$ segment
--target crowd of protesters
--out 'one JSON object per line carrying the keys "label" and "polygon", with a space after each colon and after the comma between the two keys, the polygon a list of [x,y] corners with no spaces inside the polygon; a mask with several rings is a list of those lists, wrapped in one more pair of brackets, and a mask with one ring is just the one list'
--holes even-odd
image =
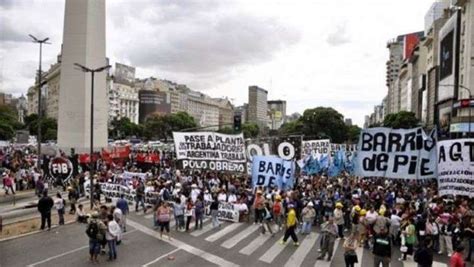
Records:
{"label": "crowd of protesters", "polygon": [[[352,266],[359,260],[355,251],[359,247],[371,250],[374,256],[374,266],[388,266],[392,256],[392,248],[396,247],[402,255],[399,260],[404,261],[411,258],[421,266],[431,266],[434,253],[443,254],[451,258],[451,266],[462,266],[465,261],[472,261],[471,255],[474,250],[474,208],[472,199],[463,197],[438,196],[436,180],[415,181],[411,180],[355,177],[344,174],[337,177],[328,177],[324,175],[296,177],[295,187],[287,190],[279,190],[275,187],[253,188],[248,175],[208,171],[175,170],[172,156],[165,157],[157,164],[143,168],[135,163],[132,157],[121,166],[97,163],[94,178],[94,188],[97,212],[86,214],[81,204],[76,207],[78,199],[86,194],[86,185],[91,179],[88,171],[79,171],[67,184],[67,202],[59,193],[54,200],[50,199],[44,184],[44,172],[35,168],[35,163],[16,159],[15,153],[3,151],[2,156],[4,192],[13,193],[13,183],[18,183],[18,177],[27,177],[26,189],[31,183],[41,197],[42,229],[47,221],[50,228],[50,214],[53,207],[57,208],[61,225],[68,202],[70,213],[75,213],[79,222],[88,223],[87,231],[90,241],[91,260],[96,262],[98,253],[108,244],[110,261],[117,258],[116,242],[120,240],[121,233],[126,231],[126,217],[129,212],[129,202],[122,197],[115,203],[116,207],[109,207],[100,203],[101,187],[99,183],[115,183],[133,188],[136,193],[133,205],[135,212],[153,212],[154,225],[161,235],[165,232],[170,240],[170,222],[173,216],[176,222],[175,231],[189,232],[192,226],[197,230],[202,228],[203,216],[211,216],[213,227],[218,228],[221,224],[218,218],[219,204],[225,202],[238,207],[242,221],[261,225],[261,233],[274,236],[276,232],[285,231],[280,243],[285,244],[290,238],[295,246],[299,245],[299,236],[309,234],[316,229],[322,233],[318,259],[330,261],[333,257],[335,241],[342,239],[346,266]],[[124,171],[149,174],[145,178],[124,179],[122,175]],[[152,202],[148,201],[146,193],[151,191],[156,196]]]}

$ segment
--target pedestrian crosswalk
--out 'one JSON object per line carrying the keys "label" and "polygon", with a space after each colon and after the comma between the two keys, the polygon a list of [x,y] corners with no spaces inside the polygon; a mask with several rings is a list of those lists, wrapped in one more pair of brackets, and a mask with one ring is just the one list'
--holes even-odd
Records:
{"label": "pedestrian crosswalk", "polygon": [[[214,246],[222,248],[226,251],[233,251],[232,256],[236,253],[246,259],[253,259],[261,263],[256,265],[263,265],[268,264],[287,267],[298,266],[333,267],[345,265],[344,260],[344,249],[342,244],[345,239],[337,239],[334,245],[333,258],[329,261],[325,259],[317,260],[316,257],[320,254],[316,251],[320,248],[320,241],[322,236],[316,231],[314,231],[308,235],[297,234],[300,245],[295,247],[291,238],[284,244],[279,243],[283,238],[284,231],[277,231],[274,236],[269,233],[262,234],[260,224],[239,223],[221,222],[220,227],[213,227],[210,218],[205,218],[202,229],[194,230],[194,221],[189,234],[190,238],[195,238],[201,242],[207,242],[211,247]],[[354,266],[361,267],[364,265],[372,264],[373,260],[373,254],[368,250],[360,247],[355,250],[359,261]],[[397,257],[393,254],[392,261],[392,265],[406,267],[416,267],[418,264],[411,259],[406,261],[401,262],[397,261]],[[441,262],[433,262],[433,267],[447,267],[447,258]],[[173,217],[170,223],[170,228],[174,229],[175,225],[175,221]],[[144,218],[148,219],[152,219],[153,215],[145,215]]]}

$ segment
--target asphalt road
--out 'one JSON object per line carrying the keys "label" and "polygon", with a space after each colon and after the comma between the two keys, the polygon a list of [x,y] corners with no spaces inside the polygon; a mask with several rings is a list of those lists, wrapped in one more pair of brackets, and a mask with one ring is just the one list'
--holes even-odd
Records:
{"label": "asphalt road", "polygon": [[[320,235],[316,231],[308,236],[298,235],[301,245],[296,247],[289,242],[285,245],[277,244],[283,233],[277,233],[275,237],[263,236],[259,233],[258,225],[243,223],[224,223],[219,229],[210,229],[208,219],[204,225],[204,231],[193,231],[189,233],[176,232],[172,229],[172,241],[160,240],[159,235],[152,227],[152,215],[132,212],[128,217],[129,225],[122,245],[118,247],[118,260],[112,263],[106,262],[106,255],[100,258],[103,266],[213,266],[217,265],[226,266],[310,266],[333,267],[345,266],[343,254],[342,242],[338,242],[333,259],[329,262],[325,261],[317,261]],[[85,234],[85,225],[74,224],[56,228],[50,232],[44,232],[0,243],[0,266],[95,266],[88,262],[88,240]],[[369,250],[359,249],[357,252],[359,256],[359,266],[373,266],[373,257]],[[397,261],[400,255],[398,248],[393,250],[391,266],[396,267],[416,267],[416,263],[411,260],[404,262]],[[447,257],[440,257],[436,254],[434,267],[447,266]],[[172,256],[175,258],[171,260],[167,257]]]}

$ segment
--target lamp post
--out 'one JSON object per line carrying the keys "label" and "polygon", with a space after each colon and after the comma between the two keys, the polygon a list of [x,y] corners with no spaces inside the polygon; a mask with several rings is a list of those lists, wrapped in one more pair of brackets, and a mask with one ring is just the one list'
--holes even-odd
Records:
{"label": "lamp post", "polygon": [[37,165],[38,171],[42,170],[41,169],[41,118],[42,120],[41,111],[41,98],[42,76],[42,45],[45,44],[51,44],[48,42],[49,38],[49,37],[45,38],[41,40],[30,34],[29,33],[29,37],[33,39],[32,43],[38,43],[40,47],[39,54],[39,65],[38,86],[38,118],[37,149],[38,156]]}
{"label": "lamp post", "polygon": [[93,133],[94,111],[94,83],[95,73],[97,72],[101,72],[110,68],[111,66],[112,65],[108,65],[94,69],[89,68],[82,65],[78,63],[74,63],[74,65],[78,67],[84,72],[90,72],[91,74],[91,94],[90,117],[90,153],[89,157],[90,163],[89,161],[90,175],[90,207],[92,211],[93,205],[93,201],[94,181],[93,177],[94,173],[94,166],[92,158],[93,156]]}
{"label": "lamp post", "polygon": [[462,85],[455,85],[448,84],[444,85],[437,85],[440,87],[452,87],[456,86],[459,88],[463,89],[467,91],[469,96],[469,104],[468,109],[469,107],[469,112],[468,117],[469,115],[469,119],[468,124],[469,122],[468,128],[469,134],[468,132],[468,137],[472,136],[471,135],[471,115],[471,109],[470,102],[472,98],[472,94],[471,89]]}

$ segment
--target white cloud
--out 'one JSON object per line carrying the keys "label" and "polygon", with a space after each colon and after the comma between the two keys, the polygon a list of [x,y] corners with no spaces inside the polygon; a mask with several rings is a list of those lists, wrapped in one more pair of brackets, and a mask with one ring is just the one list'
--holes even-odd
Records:
{"label": "white cloud", "polygon": [[[239,104],[247,100],[247,89],[249,85],[257,84],[269,90],[270,98],[279,98],[288,100],[288,114],[321,105],[332,106],[361,125],[364,115],[372,110],[374,104],[378,104],[386,93],[385,81],[386,41],[398,35],[423,29],[423,16],[433,0],[370,0],[360,1],[342,0],[338,1],[308,0],[294,1],[290,0],[232,1],[205,0],[201,1],[179,0],[107,0],[107,56],[113,61],[136,65],[138,76],[152,75],[188,84],[192,88],[205,91],[214,96],[227,96],[234,99]],[[0,79],[0,90],[18,94],[24,93],[33,82],[38,62],[38,46],[28,41],[28,33],[51,38],[52,44],[43,49],[44,70],[54,63],[61,47],[64,10],[64,0],[20,0],[16,1],[0,1]]]}

